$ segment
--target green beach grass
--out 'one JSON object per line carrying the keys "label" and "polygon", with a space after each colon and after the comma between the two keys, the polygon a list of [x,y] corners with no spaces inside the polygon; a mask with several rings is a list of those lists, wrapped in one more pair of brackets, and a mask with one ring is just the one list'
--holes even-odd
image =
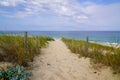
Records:
{"label": "green beach grass", "polygon": [[40,36],[42,37],[37,37],[37,38],[33,36],[32,38],[32,36],[27,38],[27,44],[25,44],[24,39],[24,37],[22,36],[16,36],[4,35],[0,35],[0,61],[4,61],[16,63],[23,66],[28,66],[28,62],[34,61],[33,60],[34,56],[38,54],[39,52],[40,54],[40,50],[41,48],[46,46],[48,42],[49,41],[54,40],[53,38],[49,37],[44,37]]}
{"label": "green beach grass", "polygon": [[120,47],[116,48],[111,46],[103,45],[95,43],[89,43],[89,50],[90,51],[86,52],[86,42],[82,40],[76,40],[65,38],[63,36],[62,40],[73,53],[80,54],[80,56],[84,57],[88,57],[92,59],[90,60],[95,63],[101,63],[107,66],[110,66],[115,72],[120,73]]}

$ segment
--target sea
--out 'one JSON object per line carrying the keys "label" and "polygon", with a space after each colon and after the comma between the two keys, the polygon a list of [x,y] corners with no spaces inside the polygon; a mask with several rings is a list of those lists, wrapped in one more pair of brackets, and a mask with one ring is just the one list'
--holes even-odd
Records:
{"label": "sea", "polygon": [[[29,36],[47,36],[52,37],[56,39],[60,39],[62,37],[70,38],[73,39],[86,40],[86,36],[87,37],[90,39],[88,40],[92,42],[105,43],[120,43],[120,31],[27,31],[27,32]],[[11,35],[24,35],[24,34],[26,31],[0,31],[0,35],[6,35],[4,34]]]}

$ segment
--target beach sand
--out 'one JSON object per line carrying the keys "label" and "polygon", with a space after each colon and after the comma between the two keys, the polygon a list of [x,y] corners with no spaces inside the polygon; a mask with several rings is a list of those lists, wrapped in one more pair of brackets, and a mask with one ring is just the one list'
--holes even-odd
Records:
{"label": "beach sand", "polygon": [[0,70],[5,69],[6,71],[8,66],[12,66],[12,63],[6,62],[0,62]]}
{"label": "beach sand", "polygon": [[99,70],[94,69],[90,63],[90,59],[88,58],[80,58],[75,54],[71,53],[69,49],[66,46],[61,40],[57,40],[50,42],[48,46],[49,47],[44,48],[41,50],[41,54],[35,57],[33,64],[33,68],[32,73],[33,71],[33,77],[32,75],[31,80],[120,80],[114,75],[113,75],[112,71],[107,67],[102,68]]}

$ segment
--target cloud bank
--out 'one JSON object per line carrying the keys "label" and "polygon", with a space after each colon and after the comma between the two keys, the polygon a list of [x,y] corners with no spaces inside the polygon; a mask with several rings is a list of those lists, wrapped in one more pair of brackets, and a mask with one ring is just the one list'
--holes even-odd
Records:
{"label": "cloud bank", "polygon": [[[41,14],[41,13],[54,15],[59,16],[63,16],[68,18],[71,17],[71,18],[79,20],[80,19],[86,19],[88,18],[82,7],[80,7],[80,3],[79,5],[75,0],[2,0],[4,1],[0,1],[0,5],[3,7],[11,7],[11,9],[16,10],[15,13],[8,12],[4,10],[5,9],[0,10],[1,14],[3,13],[1,12],[5,12],[9,14],[2,14],[5,15],[6,15],[10,17],[23,17],[33,15],[37,15]],[[21,9],[21,10],[18,9],[22,8]],[[17,8],[18,10],[15,9]]]}
{"label": "cloud bank", "polygon": [[[110,28],[113,29],[114,29],[113,26],[117,28],[120,24],[120,3],[113,3],[105,5],[103,4],[98,4],[94,2],[90,1],[92,0],[88,0],[81,2],[76,1],[78,0],[0,0],[0,15],[1,15],[12,18],[23,18],[31,16],[42,16],[43,14],[50,17],[51,16],[59,17],[57,19],[60,17],[61,21],[63,20],[64,26],[66,23],[66,26],[71,25],[71,24],[75,26],[80,26],[77,28],[83,28],[84,25],[84,29],[85,29],[90,27],[96,29],[99,27],[101,29],[105,28],[106,29]],[[55,18],[53,21],[53,23],[55,22]],[[65,24],[64,20],[67,20]]]}

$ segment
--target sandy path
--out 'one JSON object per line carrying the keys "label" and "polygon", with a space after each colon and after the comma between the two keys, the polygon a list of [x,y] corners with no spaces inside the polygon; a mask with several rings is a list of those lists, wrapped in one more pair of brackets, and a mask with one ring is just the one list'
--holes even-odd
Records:
{"label": "sandy path", "polygon": [[32,80],[118,80],[114,78],[112,72],[108,69],[103,69],[103,70],[98,72],[97,70],[97,72],[91,67],[89,59],[79,58],[78,57],[78,56],[72,53],[68,50],[66,46],[63,42],[59,40],[56,40],[52,42],[51,41],[48,47],[43,49],[42,50],[40,55],[36,57],[33,63],[35,65],[33,65],[34,67],[32,73],[33,71],[33,75],[31,79]]}

